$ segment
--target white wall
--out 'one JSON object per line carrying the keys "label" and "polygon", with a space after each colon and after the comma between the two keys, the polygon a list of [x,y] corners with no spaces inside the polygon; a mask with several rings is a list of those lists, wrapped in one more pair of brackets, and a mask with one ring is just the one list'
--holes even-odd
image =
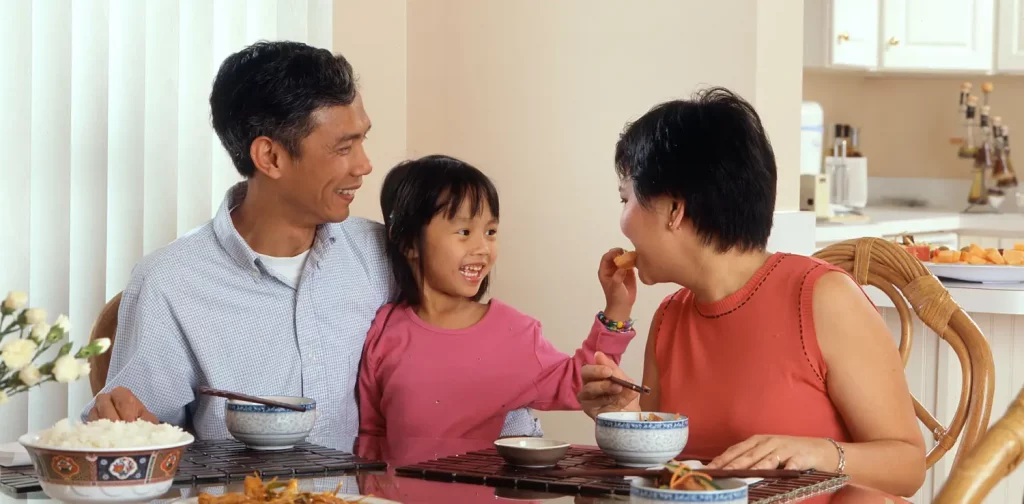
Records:
{"label": "white wall", "polygon": [[[408,2],[408,147],[411,157],[441,152],[464,158],[495,178],[502,198],[502,245],[493,294],[541,321],[546,335],[559,349],[570,353],[580,344],[604,300],[595,275],[599,256],[610,247],[629,245],[617,228],[620,208],[612,162],[614,144],[626,121],[637,118],[658,102],[688,96],[703,85],[724,85],[751,100],[760,111],[780,161],[780,211],[796,208],[800,91],[802,59],[802,2],[771,2],[772,10],[755,0],[706,2],[669,0],[630,2],[581,0],[494,2],[468,0]],[[623,358],[628,374],[640,378],[645,338],[652,312],[672,286],[642,287],[634,313],[640,334]],[[592,442],[593,424],[580,413],[542,414],[548,436],[575,442]],[[811,247],[813,219],[797,216],[780,219],[806,231],[777,231],[774,241],[787,248]]]}

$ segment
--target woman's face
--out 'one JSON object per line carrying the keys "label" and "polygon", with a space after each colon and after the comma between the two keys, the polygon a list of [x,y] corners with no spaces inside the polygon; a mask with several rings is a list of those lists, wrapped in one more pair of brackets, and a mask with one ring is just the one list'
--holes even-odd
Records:
{"label": "woman's face", "polygon": [[677,212],[682,212],[682,208],[673,208],[673,202],[666,198],[657,198],[650,201],[648,207],[640,205],[635,196],[632,181],[628,177],[620,182],[619,191],[623,206],[620,221],[621,231],[633,245],[637,253],[636,266],[639,279],[645,284],[650,285],[670,281],[673,259],[681,253],[677,235],[672,228]]}

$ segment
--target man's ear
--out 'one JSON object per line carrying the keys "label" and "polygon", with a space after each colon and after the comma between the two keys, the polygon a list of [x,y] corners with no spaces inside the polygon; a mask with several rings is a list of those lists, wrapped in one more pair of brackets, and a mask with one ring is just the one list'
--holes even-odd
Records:
{"label": "man's ear", "polygon": [[282,164],[286,162],[290,159],[287,155],[282,146],[268,137],[264,136],[260,136],[253,140],[251,144],[249,153],[257,171],[272,179],[277,179],[281,177],[284,172]]}

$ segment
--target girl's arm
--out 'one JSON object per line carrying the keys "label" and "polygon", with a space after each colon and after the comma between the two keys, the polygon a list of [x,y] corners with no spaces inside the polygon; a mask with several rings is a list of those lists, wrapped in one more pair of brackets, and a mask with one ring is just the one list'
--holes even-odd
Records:
{"label": "girl's arm", "polygon": [[547,340],[542,336],[539,322],[534,325],[534,351],[540,372],[534,382],[536,397],[528,406],[541,410],[577,410],[581,408],[576,396],[582,387],[581,367],[594,361],[596,352],[600,351],[610,357],[617,365],[628,345],[635,335],[635,331],[618,332],[609,330],[595,318],[589,334],[583,344],[571,357],[559,351]]}
{"label": "girl's arm", "polygon": [[358,375],[358,382],[357,395],[359,403],[359,435],[364,436],[384,436],[386,432],[386,422],[380,407],[382,391],[380,389],[377,373],[380,361],[383,356],[380,347],[381,326],[382,317],[387,317],[387,312],[382,309],[377,315],[368,332],[365,342]]}

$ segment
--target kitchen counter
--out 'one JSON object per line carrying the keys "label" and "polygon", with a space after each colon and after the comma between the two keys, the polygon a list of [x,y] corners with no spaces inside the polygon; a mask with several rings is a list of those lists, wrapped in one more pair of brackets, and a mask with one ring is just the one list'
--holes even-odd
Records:
{"label": "kitchen counter", "polygon": [[[1007,315],[1024,315],[1024,284],[979,284],[963,282],[953,282],[947,281],[942,284],[948,289],[953,299],[969,314],[973,313]],[[894,308],[892,301],[881,291],[872,287],[865,287],[866,292],[874,304],[880,308]]]}
{"label": "kitchen counter", "polygon": [[978,233],[991,233],[997,235],[1024,235],[1024,214],[1016,213],[988,214],[973,213],[965,214],[957,210],[924,208],[874,207],[868,207],[862,212],[871,219],[865,222],[836,223],[819,221],[816,226],[815,241],[821,245],[861,237],[882,237],[903,234],[919,234],[949,231]]}

